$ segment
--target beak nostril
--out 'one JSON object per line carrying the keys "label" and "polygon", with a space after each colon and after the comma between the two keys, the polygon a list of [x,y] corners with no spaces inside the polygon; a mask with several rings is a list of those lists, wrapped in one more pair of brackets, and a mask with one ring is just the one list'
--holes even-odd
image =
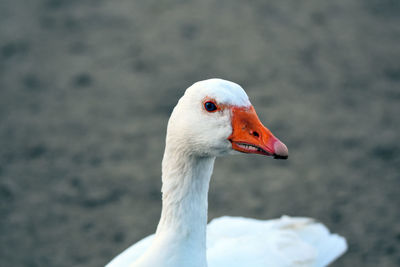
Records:
{"label": "beak nostril", "polygon": [[253,135],[256,137],[259,137],[259,133],[255,131],[253,131],[252,134]]}

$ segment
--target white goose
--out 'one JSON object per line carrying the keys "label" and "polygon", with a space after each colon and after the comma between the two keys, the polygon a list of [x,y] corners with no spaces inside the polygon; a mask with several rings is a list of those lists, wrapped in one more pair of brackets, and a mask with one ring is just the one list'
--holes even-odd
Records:
{"label": "white goose", "polygon": [[225,217],[214,219],[207,227],[207,196],[215,157],[239,152],[260,154],[284,159],[288,157],[288,151],[285,145],[274,136],[260,121],[244,90],[237,84],[219,79],[211,79],[196,83],[188,88],[172,112],[168,125],[165,150],[162,165],[162,209],[161,218],[155,234],[145,238],[127,249],[109,263],[107,267],[237,267],[326,266],[346,251],[347,245],[344,238],[335,234],[331,234],[325,226],[308,218],[292,218],[285,216],[279,219],[263,221],[253,219],[233,217]]}

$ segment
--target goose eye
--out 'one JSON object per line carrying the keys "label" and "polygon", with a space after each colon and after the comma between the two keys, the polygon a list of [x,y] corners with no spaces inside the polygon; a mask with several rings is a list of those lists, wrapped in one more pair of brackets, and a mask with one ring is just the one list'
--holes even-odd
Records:
{"label": "goose eye", "polygon": [[209,112],[213,112],[217,110],[217,108],[216,104],[211,101],[208,101],[204,103],[204,108]]}

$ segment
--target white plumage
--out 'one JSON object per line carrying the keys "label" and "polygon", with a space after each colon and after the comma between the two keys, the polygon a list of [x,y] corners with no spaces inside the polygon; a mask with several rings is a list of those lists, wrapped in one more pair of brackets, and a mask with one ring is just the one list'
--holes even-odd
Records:
{"label": "white plumage", "polygon": [[[110,262],[106,267],[249,267],[320,267],[328,265],[346,251],[347,245],[343,237],[333,234],[322,224],[308,218],[293,218],[285,216],[279,219],[263,221],[254,219],[235,217],[223,217],[212,220],[207,226],[207,194],[215,157],[241,152],[268,155],[278,158],[287,158],[288,152],[286,146],[275,137],[259,121],[244,90],[238,84],[218,79],[212,79],[196,83],[187,89],[185,95],[180,99],[171,116],[168,126],[165,151],[162,165],[163,197],[163,205],[161,217],[156,233],[143,239],[130,247]],[[208,108],[205,103],[211,101],[216,109]]]}
{"label": "white plumage", "polygon": [[[207,258],[209,267],[243,267],[247,266],[256,267],[320,267],[328,265],[343,254],[347,248],[346,240],[339,235],[331,234],[325,226],[309,218],[295,218],[284,216],[279,219],[265,221],[247,218],[226,216],[212,220],[207,227]],[[141,240],[127,249],[106,266],[108,267],[128,266],[140,257],[150,246],[154,238],[154,234]]]}

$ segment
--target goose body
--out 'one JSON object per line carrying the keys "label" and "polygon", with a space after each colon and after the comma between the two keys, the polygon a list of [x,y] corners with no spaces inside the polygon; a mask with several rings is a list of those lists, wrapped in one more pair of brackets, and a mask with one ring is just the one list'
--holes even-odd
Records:
{"label": "goose body", "polygon": [[259,120],[244,90],[237,84],[219,79],[211,79],[196,83],[188,88],[172,112],[168,125],[165,150],[162,165],[162,194],[163,204],[161,216],[156,233],[143,239],[130,247],[111,261],[106,267],[245,267],[249,266],[254,267],[319,267],[326,266],[346,251],[347,245],[344,238],[330,232],[324,225],[307,218],[293,218],[285,216],[279,219],[264,221],[254,219],[235,217],[223,217],[215,219],[207,225],[207,195],[215,157],[238,153],[252,153],[281,158],[288,158],[287,147],[273,135]]}

